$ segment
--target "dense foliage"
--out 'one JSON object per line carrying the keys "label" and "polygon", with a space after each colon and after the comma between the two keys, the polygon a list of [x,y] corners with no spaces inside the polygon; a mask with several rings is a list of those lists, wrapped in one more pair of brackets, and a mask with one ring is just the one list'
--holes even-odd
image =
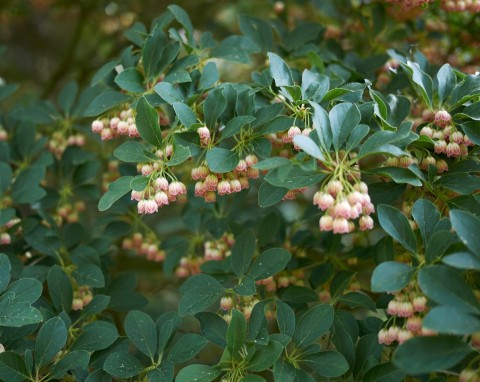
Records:
{"label": "dense foliage", "polygon": [[[315,13],[303,19],[292,16],[305,6],[275,2],[271,20],[243,14],[238,17],[239,32],[219,41],[211,32],[195,29],[186,11],[172,4],[147,27],[137,21],[123,35],[132,43],[99,69],[85,88],[72,81],[65,83],[54,99],[8,103],[0,117],[0,381],[10,382],[85,381],[234,381],[480,381],[480,161],[480,76],[476,72],[479,1],[314,2]],[[0,83],[0,99],[13,98],[18,85]],[[461,30],[462,50],[455,48]]]}

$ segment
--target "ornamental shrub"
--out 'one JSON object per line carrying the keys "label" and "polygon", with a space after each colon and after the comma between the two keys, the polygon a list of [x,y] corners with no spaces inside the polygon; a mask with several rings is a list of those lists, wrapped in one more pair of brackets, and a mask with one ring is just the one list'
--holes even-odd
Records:
{"label": "ornamental shrub", "polygon": [[184,8],[171,4],[148,26],[136,21],[123,35],[131,44],[98,69],[86,85],[66,81],[54,98],[28,102],[15,98],[16,84],[1,83],[0,99],[5,99],[0,122],[0,382],[212,381],[233,382],[278,381],[480,381],[480,159],[480,78],[478,68],[479,1],[404,1],[322,1],[272,4],[272,18],[238,15],[238,30],[223,37],[195,27]]}

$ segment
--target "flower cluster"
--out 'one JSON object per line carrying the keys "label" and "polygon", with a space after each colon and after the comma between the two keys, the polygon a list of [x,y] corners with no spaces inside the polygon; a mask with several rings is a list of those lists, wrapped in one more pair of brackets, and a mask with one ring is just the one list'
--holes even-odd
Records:
{"label": "flower cluster", "polygon": [[92,122],[91,127],[92,132],[99,134],[102,140],[110,140],[119,136],[127,136],[135,138],[140,136],[137,129],[133,115],[133,108],[129,108],[121,111],[117,116],[110,118],[106,117],[101,119],[97,119]]}
{"label": "flower cluster", "polygon": [[55,131],[52,135],[47,144],[47,149],[52,153],[59,159],[68,146],[76,146],[81,147],[85,145],[86,139],[84,135],[80,134],[76,134],[66,137],[64,131]]}
{"label": "flower cluster", "polygon": [[8,135],[7,131],[3,128],[4,127],[0,125],[0,142],[3,141],[7,141],[8,139]]}
{"label": "flower cluster", "polygon": [[432,2],[434,0],[384,0],[388,3],[396,4],[397,5],[404,9],[409,10],[415,8],[420,8],[425,6]]}
{"label": "flower cluster", "polygon": [[389,345],[396,341],[400,344],[415,336],[424,336],[435,335],[436,333],[422,326],[422,320],[425,314],[428,309],[427,304],[427,299],[422,293],[415,289],[413,285],[409,285],[396,294],[392,300],[388,303],[387,314],[393,318],[393,324],[388,328],[382,328],[378,334],[378,340],[380,344]]}
{"label": "flower cluster", "polygon": [[229,233],[224,233],[218,240],[209,240],[204,242],[202,256],[189,255],[181,258],[179,266],[175,269],[175,275],[180,278],[185,278],[194,274],[200,273],[200,266],[207,261],[219,261],[224,259],[231,255],[231,250],[235,242],[233,234]]}
{"label": "flower cluster", "polygon": [[448,12],[465,12],[476,13],[480,12],[480,0],[441,0],[441,8]]}
{"label": "flower cluster", "polygon": [[299,147],[293,143],[294,137],[298,135],[303,135],[308,136],[313,130],[310,128],[304,128],[303,131],[300,127],[293,125],[286,131],[275,133],[269,133],[266,137],[271,143],[273,148],[280,149],[279,156],[290,158],[292,154],[291,150],[285,145],[289,144],[293,144],[293,148],[299,151]]}
{"label": "flower cluster", "polygon": [[256,281],[256,285],[263,285],[266,292],[274,292],[280,288],[285,288],[291,285],[300,286],[305,286],[304,273],[302,269],[296,269],[294,270],[285,270],[273,276],[268,277],[268,278]]}
{"label": "flower cluster", "polygon": [[427,154],[422,157],[420,161],[416,158],[411,156],[405,156],[397,157],[391,156],[387,157],[384,163],[384,166],[400,167],[404,168],[408,168],[412,164],[417,164],[423,170],[428,170],[429,166],[432,165],[436,167],[438,174],[445,172],[449,170],[448,164],[445,160],[436,158],[430,154]]}
{"label": "flower cluster", "polygon": [[[7,223],[0,227],[0,246],[7,245],[11,244],[12,240],[11,232],[7,232],[9,231],[20,223],[20,219],[18,218],[14,218],[10,220]],[[15,232],[15,234],[17,234],[21,232],[21,228],[17,228]]]}
{"label": "flower cluster", "polygon": [[78,222],[79,218],[79,213],[85,211],[86,207],[85,202],[80,200],[74,203],[64,203],[60,204],[55,212],[54,211],[53,217],[58,225],[61,226],[66,223],[73,223]]}
{"label": "flower cluster", "polygon": [[80,286],[73,292],[72,309],[73,310],[81,310],[85,307],[92,301],[93,297],[93,295],[91,289],[87,286]]}
{"label": "flower cluster", "polygon": [[463,369],[458,378],[458,382],[480,382],[480,372],[479,370],[469,369]]}
{"label": "flower cluster", "polygon": [[[168,205],[172,202],[176,201],[178,196],[185,195],[187,191],[185,184],[176,180],[169,182],[164,176],[160,175],[149,182],[149,185],[142,191],[131,190],[131,200],[137,200],[137,210],[139,214],[151,214],[157,212],[159,208],[163,207],[164,205]],[[151,165],[145,165],[142,167],[142,172],[145,176],[150,174],[143,170],[145,167]]]}
{"label": "flower cluster", "polygon": [[[231,312],[232,308],[236,308],[242,312],[246,320],[249,320],[253,309],[255,305],[259,302],[258,298],[251,296],[238,296],[234,297],[227,295],[222,297],[220,301],[220,315],[228,324],[231,320],[232,316]],[[267,319],[271,319],[275,316],[271,309],[267,308],[265,311],[265,316]]]}
{"label": "flower cluster", "polygon": [[375,209],[368,194],[368,186],[363,182],[356,182],[353,186],[348,182],[344,184],[340,180],[334,179],[328,182],[324,187],[315,193],[313,199],[313,204],[326,213],[320,218],[319,225],[321,231],[332,231],[340,234],[353,232],[355,229],[355,224],[353,220],[358,219],[358,226],[361,231],[369,230],[373,228],[373,220],[369,215],[375,211]]}
{"label": "flower cluster", "polygon": [[447,111],[441,110],[435,114],[435,116],[433,124],[426,125],[421,129],[420,134],[431,138],[434,142],[434,152],[437,154],[445,154],[449,157],[468,156],[468,146],[474,145],[473,144],[468,137],[457,130],[455,126],[452,122],[452,117]]}
{"label": "flower cluster", "polygon": [[160,248],[158,239],[153,235],[148,235],[144,236],[141,232],[135,232],[129,237],[125,238],[122,242],[122,249],[132,251],[136,254],[140,256],[145,256],[149,260],[157,262],[163,262],[165,258],[165,251]]}
{"label": "flower cluster", "polygon": [[192,169],[191,174],[192,179],[197,181],[195,184],[195,196],[199,197],[203,197],[206,202],[216,202],[216,194],[223,195],[239,192],[249,188],[249,179],[257,179],[259,176],[259,170],[252,167],[259,161],[256,156],[251,154],[240,160],[233,171],[225,173],[216,173],[210,171],[206,163]]}

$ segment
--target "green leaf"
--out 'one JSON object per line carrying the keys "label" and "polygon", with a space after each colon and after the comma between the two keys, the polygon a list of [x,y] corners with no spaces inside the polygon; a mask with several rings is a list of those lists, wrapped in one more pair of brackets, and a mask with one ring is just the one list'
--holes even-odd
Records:
{"label": "green leaf", "polygon": [[289,190],[283,187],[277,187],[272,185],[266,181],[263,181],[260,186],[258,192],[258,203],[261,208],[269,207],[276,204],[280,202]]}
{"label": "green leaf", "polygon": [[67,340],[67,329],[63,320],[59,317],[53,317],[42,325],[38,333],[35,343],[35,363],[37,368],[40,368],[50,362],[65,345]]}
{"label": "green leaf", "polygon": [[371,288],[373,292],[393,292],[401,289],[409,283],[414,271],[412,267],[406,264],[397,262],[388,261],[380,264],[376,267],[372,275],[371,282]]}
{"label": "green leaf", "polygon": [[152,359],[153,359],[157,348],[157,333],[155,324],[149,315],[137,310],[131,310],[128,314],[125,320],[125,331],[131,342],[143,353]]}
{"label": "green leaf", "polygon": [[421,95],[423,99],[429,108],[432,109],[433,87],[433,82],[430,76],[421,70],[418,64],[414,62],[407,61],[406,65],[402,62],[399,64],[408,72],[411,77],[414,83],[417,84]]}
{"label": "green leaf", "polygon": [[299,148],[312,157],[322,161],[326,161],[322,153],[316,143],[309,137],[308,137],[301,134],[296,136],[295,136],[293,140],[294,144],[298,146]]}
{"label": "green leaf", "polygon": [[73,289],[69,278],[62,268],[56,265],[53,265],[48,273],[47,277],[47,281],[49,293],[53,304],[58,313],[59,312],[64,311],[68,313],[71,309],[73,297]]}
{"label": "green leaf", "polygon": [[186,367],[180,370],[176,377],[175,382],[212,382],[221,374],[221,370],[212,366],[198,364],[194,364]]}
{"label": "green leaf", "polygon": [[480,123],[477,121],[469,121],[462,124],[462,128],[465,134],[468,136],[471,141],[477,145],[480,145],[480,129],[479,127]]}
{"label": "green leaf", "polygon": [[210,92],[204,102],[203,109],[204,116],[205,120],[205,124],[208,128],[212,129],[216,129],[216,123],[218,119],[225,110],[227,106],[227,101],[224,96],[221,90],[215,90]]}
{"label": "green leaf", "polygon": [[453,173],[441,177],[434,183],[441,185],[446,188],[462,195],[468,195],[476,192],[480,187],[480,177],[475,175],[471,175],[466,173]]}
{"label": "green leaf", "polygon": [[35,324],[44,320],[40,311],[30,305],[30,303],[12,301],[13,299],[11,294],[4,294],[0,302],[0,310],[2,313],[0,316],[0,326],[13,327],[20,327],[31,324]]}
{"label": "green leaf", "polygon": [[106,309],[108,306],[110,301],[110,297],[105,295],[98,294],[93,297],[93,298],[91,302],[82,310],[81,315],[85,317],[99,313]]}
{"label": "green leaf", "polygon": [[[400,131],[378,131],[368,137],[366,141],[361,145],[357,158],[362,158],[368,155],[380,153],[383,153],[395,156],[409,155],[408,154],[393,144],[408,138],[411,133],[410,131]],[[417,137],[416,135],[413,136]]]}
{"label": "green leaf", "polygon": [[199,320],[200,324],[201,331],[201,335],[206,338],[213,343],[223,348],[226,347],[226,334],[228,326],[225,320],[216,314],[208,312],[195,313],[195,317]]}
{"label": "green leaf", "polygon": [[178,328],[181,323],[181,320],[177,312],[166,312],[159,317],[156,322],[157,338],[157,342],[158,346],[157,351],[159,355],[164,353],[165,350],[174,336]]}
{"label": "green leaf", "polygon": [[251,296],[255,294],[256,292],[256,285],[254,280],[251,276],[247,274],[246,276],[239,280],[238,284],[234,287],[234,291],[238,294],[242,296]]}
{"label": "green leaf", "polygon": [[4,194],[5,192],[9,187],[12,179],[13,173],[11,167],[6,163],[0,161],[0,195]]}
{"label": "green leaf", "polygon": [[294,84],[292,74],[289,68],[285,62],[275,53],[271,52],[267,53],[269,60],[270,66],[269,66],[271,74],[274,80],[277,87],[288,86],[293,86]]}
{"label": "green leaf", "polygon": [[309,345],[315,341],[329,330],[333,323],[334,317],[333,307],[329,305],[320,304],[315,306],[303,314],[297,323],[295,333],[293,339],[299,347],[304,347]]}
{"label": "green leaf", "polygon": [[392,179],[395,183],[399,184],[403,183],[412,185],[416,187],[422,187],[422,181],[408,168],[395,167],[391,167],[387,166],[388,167],[381,167],[374,169],[368,171],[372,173],[383,175],[387,176]]}
{"label": "green leaf", "polygon": [[8,258],[5,254],[0,254],[0,293],[4,291],[8,285],[10,281],[10,277],[11,266],[10,262]]}
{"label": "green leaf", "polygon": [[278,326],[280,333],[284,334],[292,338],[294,334],[295,330],[295,316],[294,312],[291,307],[287,304],[277,299],[276,304],[276,318]]}
{"label": "green leaf", "polygon": [[319,105],[312,102],[310,103],[313,108],[313,124],[317,133],[319,140],[320,144],[324,149],[325,151],[329,151],[333,141],[333,135],[330,121],[329,116],[325,110]]}
{"label": "green leaf", "polygon": [[116,76],[114,81],[120,88],[129,92],[138,93],[143,93],[145,90],[143,83],[144,79],[141,73],[135,68],[127,68],[121,72]]}
{"label": "green leaf", "polygon": [[283,345],[278,342],[274,341],[270,341],[267,346],[257,346],[255,352],[250,360],[248,364],[247,369],[254,372],[260,372],[265,370],[271,367],[277,360],[280,356],[284,349]]}
{"label": "green leaf", "polygon": [[318,301],[318,294],[311,289],[306,287],[299,286],[293,285],[289,285],[281,294],[281,299],[285,302],[289,302],[293,304],[298,303],[307,303],[311,302]]}
{"label": "green leaf", "polygon": [[427,244],[425,251],[425,258],[428,263],[431,263],[435,262],[443,256],[450,246],[456,242],[456,238],[454,234],[449,231],[445,230],[437,229],[431,237],[429,242]]}
{"label": "green leaf", "polygon": [[442,258],[442,262],[452,267],[461,269],[472,270],[480,270],[480,259],[474,255],[470,253],[466,252],[458,252],[451,254]]}
{"label": "green leaf", "polygon": [[16,353],[11,351],[0,353],[0,377],[3,381],[14,382],[22,382],[27,379],[31,379],[26,365],[24,359],[20,355]]}
{"label": "green leaf", "polygon": [[233,136],[240,133],[242,129],[242,127],[249,124],[255,120],[255,117],[251,116],[237,116],[228,121],[228,122],[225,127],[222,131],[222,138],[225,138]]}
{"label": "green leaf", "polygon": [[178,312],[180,316],[193,315],[207,308],[219,299],[222,294],[225,292],[225,287],[212,285],[213,286],[200,286],[194,289],[189,290],[185,293],[180,301]]}
{"label": "green leaf", "polygon": [[239,19],[239,23],[240,29],[243,34],[248,37],[260,47],[264,52],[272,50],[273,46],[273,37],[272,28],[268,22],[262,19],[255,17],[244,15],[240,15]]}
{"label": "green leaf", "polygon": [[462,360],[472,351],[472,348],[460,340],[450,336],[444,336],[422,337],[421,336],[410,339],[400,346],[394,354],[393,360],[394,364],[407,374],[412,375],[425,374],[434,371],[447,370],[459,363]]}
{"label": "green leaf", "polygon": [[256,239],[253,231],[249,229],[245,231],[236,238],[235,243],[232,249],[231,258],[231,265],[234,272],[239,278],[243,277],[245,273],[249,267],[255,252],[256,244]]}
{"label": "green leaf", "polygon": [[226,149],[218,147],[215,147],[208,151],[207,150],[206,158],[208,165],[209,169],[214,172],[223,173],[232,171],[238,164],[239,160],[238,155],[236,151]]}
{"label": "green leaf", "polygon": [[448,97],[453,89],[456,85],[456,77],[451,68],[449,64],[444,64],[437,73],[438,89],[438,93],[440,105],[442,105]]}
{"label": "green leaf", "polygon": [[387,363],[382,363],[373,367],[365,374],[364,378],[364,382],[400,382],[404,381],[405,373],[400,370],[391,362],[385,362]]}
{"label": "green leaf", "polygon": [[94,117],[99,115],[118,105],[129,102],[131,99],[128,95],[115,91],[111,90],[107,90],[94,98],[86,109],[84,113],[84,117]]}
{"label": "green leaf", "polygon": [[108,209],[118,200],[126,194],[131,191],[130,183],[133,178],[132,176],[123,176],[108,185],[108,191],[103,195],[99,201],[98,206],[99,211],[104,211]]}
{"label": "green leaf", "polygon": [[106,349],[116,341],[118,337],[118,332],[115,326],[111,323],[99,320],[91,323],[85,326],[82,333],[77,337],[70,350],[82,350],[92,352]]}
{"label": "green leaf", "polygon": [[334,149],[338,150],[343,145],[355,126],[359,125],[361,118],[361,114],[356,105],[346,102],[345,103],[341,103],[334,106],[329,113],[330,125],[332,133]]}
{"label": "green leaf", "polygon": [[188,40],[189,44],[193,46],[194,42],[193,37],[194,39],[193,32],[194,34],[193,26],[188,15],[186,11],[177,5],[173,4],[168,6],[168,10],[172,13],[176,20],[184,27],[186,36]]}
{"label": "green leaf", "polygon": [[178,88],[167,82],[161,82],[154,86],[155,92],[164,100],[169,104],[172,105],[175,103],[185,103],[185,98],[182,92]]}
{"label": "green leaf", "polygon": [[465,312],[480,314],[480,305],[477,300],[470,287],[457,272],[450,268],[445,266],[428,266],[421,269],[418,275],[418,282],[424,294],[432,300],[440,304],[451,306],[453,308]]}
{"label": "green leaf", "polygon": [[439,212],[433,203],[426,199],[419,199],[414,205],[412,211],[412,215],[421,233],[424,244],[428,243],[431,237],[434,232],[434,228],[440,219],[440,214]]}
{"label": "green leaf", "polygon": [[160,147],[162,144],[162,136],[159,123],[159,117],[157,112],[148,102],[145,97],[141,97],[138,101],[136,107],[136,115],[135,120],[138,131],[141,137],[146,141],[156,147]]}
{"label": "green leaf", "polygon": [[219,75],[216,64],[214,62],[210,62],[205,65],[205,66],[199,80],[198,90],[204,90],[214,86],[215,84],[219,79]]}
{"label": "green leaf", "polygon": [[144,369],[139,360],[125,351],[117,352],[111,354],[107,357],[103,366],[103,370],[115,377],[120,378],[130,378],[135,376],[141,373]]}
{"label": "green leaf", "polygon": [[480,256],[480,219],[474,215],[467,211],[457,210],[450,210],[450,218],[452,226],[466,247],[471,250],[474,255]]}
{"label": "green leaf", "polygon": [[168,382],[173,381],[174,371],[174,366],[172,362],[168,361],[162,361],[159,367],[149,371],[147,374],[147,378],[149,382]]}
{"label": "green leaf", "polygon": [[167,360],[168,360],[175,364],[184,362],[189,360],[195,356],[207,345],[208,341],[200,335],[193,333],[189,333],[184,335],[173,345],[168,354]]}
{"label": "green leaf", "polygon": [[90,286],[96,288],[101,288],[105,286],[105,281],[103,273],[99,266],[92,264],[81,264],[73,273],[75,280],[81,285],[85,285]]}
{"label": "green leaf", "polygon": [[68,371],[75,369],[86,370],[90,359],[90,353],[86,351],[82,350],[76,350],[70,352],[52,366],[51,371],[51,378],[56,379],[62,378]]}
{"label": "green leaf", "polygon": [[[8,294],[11,295],[12,302],[19,303],[27,303],[31,304],[38,300],[42,293],[43,287],[41,282],[36,279],[28,278],[22,278],[10,284],[4,293],[4,297]],[[3,295],[0,299],[3,299]]]}
{"label": "green leaf", "polygon": [[172,106],[173,106],[175,113],[180,121],[182,125],[183,125],[188,129],[194,124],[198,122],[195,114],[189,106],[184,103],[180,102],[173,102]]}
{"label": "green leaf", "polygon": [[174,146],[172,158],[167,162],[168,167],[169,166],[176,166],[182,163],[188,159],[192,156],[192,154],[189,147],[181,145],[182,144],[175,143]]}
{"label": "green leaf", "polygon": [[362,293],[356,292],[350,292],[343,295],[339,298],[339,302],[341,302],[345,304],[351,308],[365,308],[372,311],[372,312],[376,312],[376,307],[374,301],[367,295]]}
{"label": "green leaf", "polygon": [[325,351],[317,353],[308,356],[300,361],[304,364],[308,366],[313,369],[316,373],[323,377],[330,378],[334,378],[339,377],[347,372],[349,368],[349,365],[344,356],[340,353],[336,351]]}
{"label": "green leaf", "polygon": [[298,166],[291,165],[291,166],[278,167],[273,169],[271,169],[264,179],[274,186],[278,187],[282,187],[290,189],[296,189],[301,187],[305,187],[319,183],[325,178],[325,174],[320,174],[316,171],[307,171]]}
{"label": "green leaf", "polygon": [[244,316],[241,312],[234,308],[231,310],[232,317],[228,327],[226,336],[227,344],[227,348],[234,359],[238,360],[242,358],[240,352],[245,343],[246,336],[247,324]]}
{"label": "green leaf", "polygon": [[443,334],[450,334],[459,335],[472,334],[480,331],[480,320],[477,316],[464,312],[455,309],[450,306],[437,306],[432,308],[423,319],[421,326]]}
{"label": "green leaf", "polygon": [[137,141],[128,141],[123,143],[115,149],[114,154],[116,158],[124,162],[130,163],[147,162],[157,159],[152,153],[150,153],[146,146],[141,143]]}
{"label": "green leaf", "polygon": [[20,204],[31,204],[43,198],[46,194],[45,190],[38,185],[45,176],[46,168],[42,166],[32,165],[20,172],[12,186],[11,195],[15,203]]}
{"label": "green leaf", "polygon": [[291,257],[290,252],[282,248],[270,248],[259,255],[254,261],[248,272],[248,274],[256,280],[261,280],[269,277],[285,269],[286,265],[290,261]]}
{"label": "green leaf", "polygon": [[406,249],[415,255],[416,251],[416,239],[406,216],[394,207],[387,205],[378,205],[377,210],[378,218],[381,226],[390,236],[398,242]]}

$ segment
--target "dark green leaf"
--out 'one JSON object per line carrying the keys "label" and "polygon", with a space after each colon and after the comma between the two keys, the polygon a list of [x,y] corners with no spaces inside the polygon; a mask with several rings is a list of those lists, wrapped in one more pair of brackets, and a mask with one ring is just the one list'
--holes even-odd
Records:
{"label": "dark green leaf", "polygon": [[8,285],[10,281],[10,277],[11,266],[10,262],[8,258],[5,254],[0,254],[0,293],[4,291]]}
{"label": "dark green leaf", "polygon": [[104,211],[108,209],[118,200],[126,194],[131,191],[130,183],[133,178],[132,176],[123,176],[113,182],[109,184],[107,192],[103,195],[99,201],[98,206],[99,211]]}
{"label": "dark green leaf", "polygon": [[187,129],[189,128],[194,124],[198,122],[195,114],[189,106],[184,103],[180,102],[173,102],[172,106],[173,106],[175,113],[180,121],[182,125],[184,125]]}
{"label": "dark green leaf", "polygon": [[310,355],[302,360],[302,363],[308,366],[313,369],[316,373],[323,377],[331,378],[335,378],[340,376],[344,374],[349,370],[349,366],[345,358],[341,353],[334,351],[324,351],[314,354]]}
{"label": "dark green leaf", "polygon": [[90,355],[87,351],[81,350],[76,350],[70,352],[52,366],[51,370],[51,374],[52,378],[57,379],[61,378],[69,371],[75,369],[86,370],[90,359]]}
{"label": "dark green leaf", "polygon": [[196,364],[190,365],[180,370],[176,377],[176,382],[212,382],[221,374],[221,370],[212,366]]}
{"label": "dark green leaf", "polygon": [[107,90],[94,98],[89,105],[85,111],[84,114],[85,117],[94,117],[99,115],[118,105],[129,102],[131,98],[127,95],[116,91]]}
{"label": "dark green leaf", "polygon": [[76,281],[81,285],[85,285],[97,288],[105,287],[105,281],[103,273],[101,269],[97,265],[93,264],[82,264],[72,273]]}
{"label": "dark green leaf", "polygon": [[255,260],[249,270],[248,274],[252,276],[255,280],[259,280],[267,278],[285,269],[286,265],[291,258],[291,254],[286,250],[282,248],[270,248],[259,255]]}
{"label": "dark green leaf", "polygon": [[223,94],[220,90],[215,90],[210,92],[204,102],[203,109],[205,121],[206,126],[211,129],[215,129],[217,120],[225,110],[227,106],[227,101]]}
{"label": "dark green leaf", "polygon": [[277,87],[286,86],[290,86],[294,85],[292,75],[290,70],[286,63],[277,55],[274,53],[267,53],[269,59],[270,65],[270,71],[273,78]]}
{"label": "dark green leaf", "polygon": [[200,90],[204,90],[209,88],[215,85],[215,84],[219,79],[219,75],[216,64],[213,62],[209,62],[204,68],[202,73],[200,77],[198,88]]}
{"label": "dark green leaf", "polygon": [[301,134],[296,136],[295,136],[293,140],[294,144],[298,146],[299,148],[312,157],[322,161],[326,161],[325,160],[324,156],[315,142],[309,137],[308,137]]}
{"label": "dark green leaf", "polygon": [[333,323],[334,315],[332,306],[320,304],[315,306],[302,315],[297,324],[293,339],[299,347],[304,347],[312,343],[329,330]]}
{"label": "dark green leaf", "polygon": [[472,253],[478,256],[480,255],[480,219],[474,215],[467,211],[457,210],[451,210],[450,213],[450,219],[453,227],[457,234],[465,245],[472,251]]}
{"label": "dark green leaf", "polygon": [[133,356],[126,352],[116,352],[111,354],[107,357],[103,366],[103,369],[108,373],[115,377],[122,378],[130,378],[137,375],[141,373],[144,369],[139,360]]}
{"label": "dark green leaf", "polygon": [[0,353],[0,377],[3,381],[14,382],[22,382],[30,377],[27,367],[23,358],[18,354],[11,351]]}
{"label": "dark green leaf", "polygon": [[393,292],[401,289],[409,283],[414,271],[412,267],[406,264],[392,261],[388,261],[380,264],[374,270],[371,280],[371,288],[373,292]]}
{"label": "dark green leaf", "polygon": [[151,153],[150,153],[146,146],[141,143],[137,141],[127,141],[122,144],[117,148],[115,149],[114,154],[116,158],[124,162],[136,163],[141,162],[149,162],[153,160],[158,159]]}
{"label": "dark green leaf", "polygon": [[294,334],[295,328],[295,316],[294,312],[291,307],[287,304],[277,299],[276,304],[276,318],[278,326],[280,333],[284,334],[292,338]]}
{"label": "dark green leaf", "polygon": [[43,198],[47,193],[38,185],[43,178],[44,178],[46,169],[42,166],[32,165],[20,172],[12,186],[11,195],[15,203],[22,204],[33,203]]}
{"label": "dark green leaf", "polygon": [[424,244],[428,243],[434,231],[436,225],[440,219],[440,214],[439,212],[433,203],[426,199],[419,199],[414,205],[412,211],[412,215],[416,222],[422,236]]}
{"label": "dark green leaf", "polygon": [[193,315],[207,308],[220,298],[220,296],[225,292],[225,288],[217,286],[201,286],[187,291],[183,296],[179,305],[178,312],[180,316]]}
{"label": "dark green leaf", "polygon": [[256,239],[254,234],[252,230],[246,230],[236,238],[235,243],[232,249],[231,260],[231,265],[234,272],[239,278],[243,277],[245,273],[249,267],[255,252],[256,244]]}
{"label": "dark green leaf", "polygon": [[116,341],[118,337],[118,332],[115,326],[111,323],[98,320],[86,325],[83,329],[84,331],[78,337],[72,345],[71,350],[84,350],[90,352],[106,349]]}
{"label": "dark green leaf", "polygon": [[432,308],[423,319],[421,326],[443,334],[450,334],[459,335],[472,334],[476,332],[480,332],[480,321],[479,317],[468,313],[457,310],[449,306],[437,306]]}
{"label": "dark green leaf", "polygon": [[73,296],[73,289],[69,278],[62,268],[56,265],[54,265],[50,270],[48,274],[47,279],[48,288],[51,299],[54,306],[58,312],[63,311],[68,313],[71,309],[72,302]]}
{"label": "dark green leaf", "polygon": [[412,185],[416,187],[422,187],[422,181],[408,168],[394,167],[390,167],[380,167],[369,171],[373,173],[387,176],[392,179],[395,183],[399,184],[404,183]]}
{"label": "dark green leaf", "polygon": [[258,346],[253,356],[249,361],[247,369],[251,371],[258,372],[263,371],[271,367],[277,360],[280,356],[283,351],[284,347],[278,342],[274,341],[270,341],[267,346]]}
{"label": "dark green leaf", "polygon": [[148,382],[169,382],[173,381],[174,371],[174,366],[172,362],[168,361],[162,361],[159,367],[149,371],[147,374]]}
{"label": "dark green leaf", "polygon": [[182,363],[189,360],[195,356],[207,345],[208,341],[200,335],[193,333],[189,333],[184,335],[173,345],[168,354],[167,359],[176,364],[178,363]]}
{"label": "dark green leaf", "polygon": [[416,254],[416,239],[406,216],[401,212],[395,208],[388,205],[379,205],[377,208],[378,217],[380,224],[383,229],[406,249],[412,253]]}
{"label": "dark green leaf", "polygon": [[461,269],[472,270],[480,270],[480,259],[474,255],[470,253],[466,252],[457,252],[446,256],[442,260],[442,262],[452,267]]}
{"label": "dark green leaf", "polygon": [[411,339],[400,346],[395,353],[393,359],[394,364],[407,374],[412,375],[425,374],[433,371],[442,370],[447,370],[459,363],[462,360],[472,351],[471,347],[460,340],[450,336],[443,336],[423,337],[419,336]]}
{"label": "dark green leaf", "polygon": [[364,378],[364,382],[400,382],[404,381],[405,373],[398,369],[394,364],[390,362],[385,362],[387,363],[382,363],[372,368],[365,374]]}
{"label": "dark green leaf", "polygon": [[155,324],[149,315],[137,310],[131,310],[128,314],[125,320],[125,331],[131,342],[143,353],[153,359],[157,348],[157,334]]}
{"label": "dark green leaf", "polygon": [[37,368],[40,368],[50,362],[65,345],[67,340],[67,329],[63,320],[59,317],[53,317],[42,325],[38,333],[35,343],[35,363]]}
{"label": "dark green leaf", "polygon": [[172,105],[175,103],[185,103],[185,98],[182,92],[178,88],[167,82],[161,82],[154,86],[155,92],[164,100],[169,104]]}
{"label": "dark green leaf", "polygon": [[236,151],[226,149],[218,147],[215,147],[208,151],[206,157],[209,169],[214,172],[223,173],[232,171],[238,164],[239,160],[238,155]]}
{"label": "dark green leaf", "polygon": [[374,301],[367,295],[362,293],[356,292],[351,292],[340,296],[339,301],[345,304],[351,308],[365,308],[374,312],[376,312],[376,307]]}
{"label": "dark green leaf", "polygon": [[421,269],[418,276],[418,282],[424,294],[437,303],[450,306],[461,311],[475,313],[480,313],[480,306],[470,287],[457,272],[446,266],[428,266]]}
{"label": "dark green leaf", "polygon": [[438,93],[440,104],[443,104],[450,94],[456,84],[456,78],[449,64],[444,64],[437,73],[438,89]]}
{"label": "dark green leaf", "polygon": [[143,82],[145,81],[142,75],[137,69],[133,68],[127,68],[118,74],[115,78],[115,82],[120,88],[129,92],[138,93],[143,93],[145,90]]}
{"label": "dark green leaf", "polygon": [[181,320],[177,312],[168,312],[161,315],[157,320],[156,324],[158,349],[157,350],[158,354],[163,354],[165,350],[174,336],[178,328],[181,323]]}
{"label": "dark green leaf", "polygon": [[232,317],[228,327],[226,336],[227,344],[227,348],[234,359],[242,359],[240,351],[244,345],[246,337],[247,324],[244,316],[241,312],[234,308],[231,312],[232,313]]}
{"label": "dark green leaf", "polygon": [[214,343],[223,348],[226,347],[226,334],[228,325],[227,325],[226,321],[216,314],[208,312],[196,313],[195,317],[199,320],[200,324],[201,331],[201,335],[206,338],[213,343]]}
{"label": "dark green leaf", "polygon": [[141,97],[137,102],[136,111],[136,116],[135,120],[138,131],[141,137],[146,141],[156,147],[160,147],[162,143],[162,136],[159,123],[159,117],[157,112],[148,102],[145,97]]}
{"label": "dark green leaf", "polygon": [[261,183],[258,192],[258,203],[261,208],[269,207],[276,204],[280,202],[289,190],[283,187],[277,187],[272,185],[266,181]]}

